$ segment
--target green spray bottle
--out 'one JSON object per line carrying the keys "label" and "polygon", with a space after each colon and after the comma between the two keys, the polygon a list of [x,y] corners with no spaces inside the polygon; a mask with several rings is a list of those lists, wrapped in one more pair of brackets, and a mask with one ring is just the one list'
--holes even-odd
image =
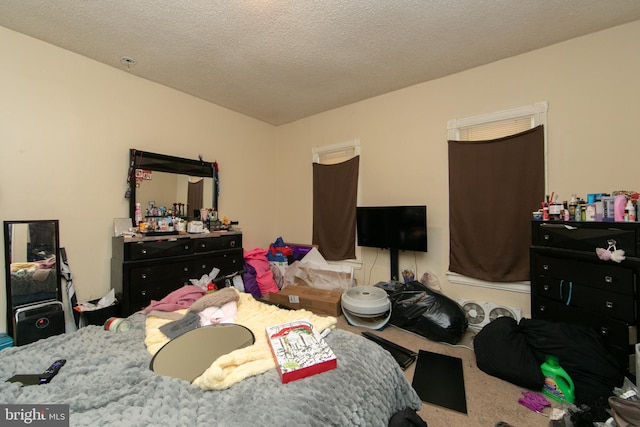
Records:
{"label": "green spray bottle", "polygon": [[574,403],[575,397],[575,389],[573,381],[564,369],[559,364],[558,358],[554,356],[547,356],[545,361],[541,366],[542,373],[545,378],[543,388],[542,390],[543,394],[559,402],[563,402]]}

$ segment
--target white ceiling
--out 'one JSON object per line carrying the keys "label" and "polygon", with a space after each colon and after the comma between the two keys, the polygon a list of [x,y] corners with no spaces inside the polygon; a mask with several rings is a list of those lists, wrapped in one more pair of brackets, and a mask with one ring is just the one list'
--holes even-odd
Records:
{"label": "white ceiling", "polygon": [[0,5],[0,25],[126,71],[121,56],[133,57],[137,63],[128,69],[132,74],[176,89],[230,109],[275,125],[287,123],[324,111],[597,31],[640,19],[640,1],[635,0],[100,0],[1,0]]}

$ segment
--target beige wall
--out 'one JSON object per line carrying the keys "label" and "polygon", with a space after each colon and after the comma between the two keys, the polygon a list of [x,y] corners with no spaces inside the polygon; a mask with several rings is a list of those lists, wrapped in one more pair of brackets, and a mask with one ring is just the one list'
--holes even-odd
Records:
{"label": "beige wall", "polygon": [[[128,153],[131,148],[196,159],[200,153],[205,160],[219,161],[221,179],[220,214],[239,221],[245,232],[244,247],[261,247],[274,238],[275,215],[269,207],[273,202],[273,194],[263,191],[261,184],[272,172],[276,156],[273,149],[275,127],[137,77],[130,74],[0,27],[0,50],[5,58],[0,69],[0,220],[60,219],[60,244],[66,247],[79,299],[84,300],[103,296],[110,288],[110,260],[113,219],[128,216],[128,202],[125,198]],[[5,283],[3,254],[0,299],[0,331],[5,331]]]}
{"label": "beige wall", "polygon": [[[220,214],[239,220],[244,233],[245,248],[264,247],[279,235],[290,241],[307,242],[311,240],[311,148],[359,138],[362,144],[360,184],[362,204],[428,204],[429,253],[401,254],[400,267],[434,272],[448,296],[474,298],[520,306],[528,313],[529,296],[450,284],[445,275],[448,264],[448,219],[446,122],[450,119],[482,114],[543,101],[549,102],[549,188],[565,199],[573,192],[580,194],[638,188],[635,170],[640,152],[633,128],[640,108],[640,45],[640,20],[636,22],[340,108],[276,128],[156,84],[52,46],[0,27],[0,48],[6,59],[0,69],[0,219],[60,219],[62,245],[66,246],[80,299],[99,297],[109,289],[109,264],[113,218],[128,216],[128,201],[124,199],[129,147],[190,158],[202,157],[220,162],[222,190]],[[389,277],[387,253],[362,250],[363,268],[355,274],[360,284],[374,284]],[[4,315],[0,320],[0,331],[4,329]]]}
{"label": "beige wall", "polygon": [[[400,254],[400,268],[417,267],[418,277],[428,270],[438,276],[445,293],[452,297],[474,298],[522,307],[524,314],[530,314],[528,294],[509,293],[448,283],[446,273],[448,266],[448,216],[447,121],[532,104],[538,101],[548,101],[548,143],[549,189],[565,200],[573,193],[606,192],[623,189],[640,190],[637,170],[640,163],[640,146],[635,128],[640,107],[640,20],[630,24],[566,42],[437,80],[421,84],[324,113],[279,128],[276,150],[287,168],[279,170],[282,182],[287,182],[287,194],[296,196],[283,199],[279,207],[279,227],[290,241],[310,240],[312,203],[308,190],[311,186],[311,147],[360,138],[362,147],[360,172],[361,203],[365,205],[386,204],[426,204],[428,208],[429,253]],[[374,284],[389,277],[388,252],[364,248],[362,252],[363,268],[355,273],[360,284]]]}

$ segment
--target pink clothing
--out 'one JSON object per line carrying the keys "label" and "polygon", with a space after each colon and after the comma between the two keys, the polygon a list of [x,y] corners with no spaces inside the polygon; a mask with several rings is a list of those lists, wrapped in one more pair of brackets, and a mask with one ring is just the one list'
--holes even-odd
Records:
{"label": "pink clothing", "polygon": [[258,248],[244,251],[244,261],[255,269],[256,273],[256,279],[261,295],[264,296],[269,293],[277,293],[279,289],[273,277],[267,257],[267,250]]}
{"label": "pink clothing", "polygon": [[152,300],[149,306],[145,308],[144,312],[148,315],[152,310],[165,311],[169,312],[181,309],[187,309],[197,300],[207,293],[199,287],[194,285],[186,285],[166,295],[166,297],[159,301]]}
{"label": "pink clothing", "polygon": [[200,326],[206,326],[221,323],[234,323],[237,312],[237,301],[231,301],[219,307],[211,306],[198,313],[200,317]]}

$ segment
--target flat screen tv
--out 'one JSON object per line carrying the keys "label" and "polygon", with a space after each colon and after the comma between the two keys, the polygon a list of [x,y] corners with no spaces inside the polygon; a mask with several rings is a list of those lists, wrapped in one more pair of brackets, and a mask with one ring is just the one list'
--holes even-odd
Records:
{"label": "flat screen tv", "polygon": [[390,249],[391,281],[397,281],[399,277],[398,264],[398,251],[414,251],[427,252],[427,210],[425,204],[416,206],[385,206],[357,207],[357,240],[358,246]]}

